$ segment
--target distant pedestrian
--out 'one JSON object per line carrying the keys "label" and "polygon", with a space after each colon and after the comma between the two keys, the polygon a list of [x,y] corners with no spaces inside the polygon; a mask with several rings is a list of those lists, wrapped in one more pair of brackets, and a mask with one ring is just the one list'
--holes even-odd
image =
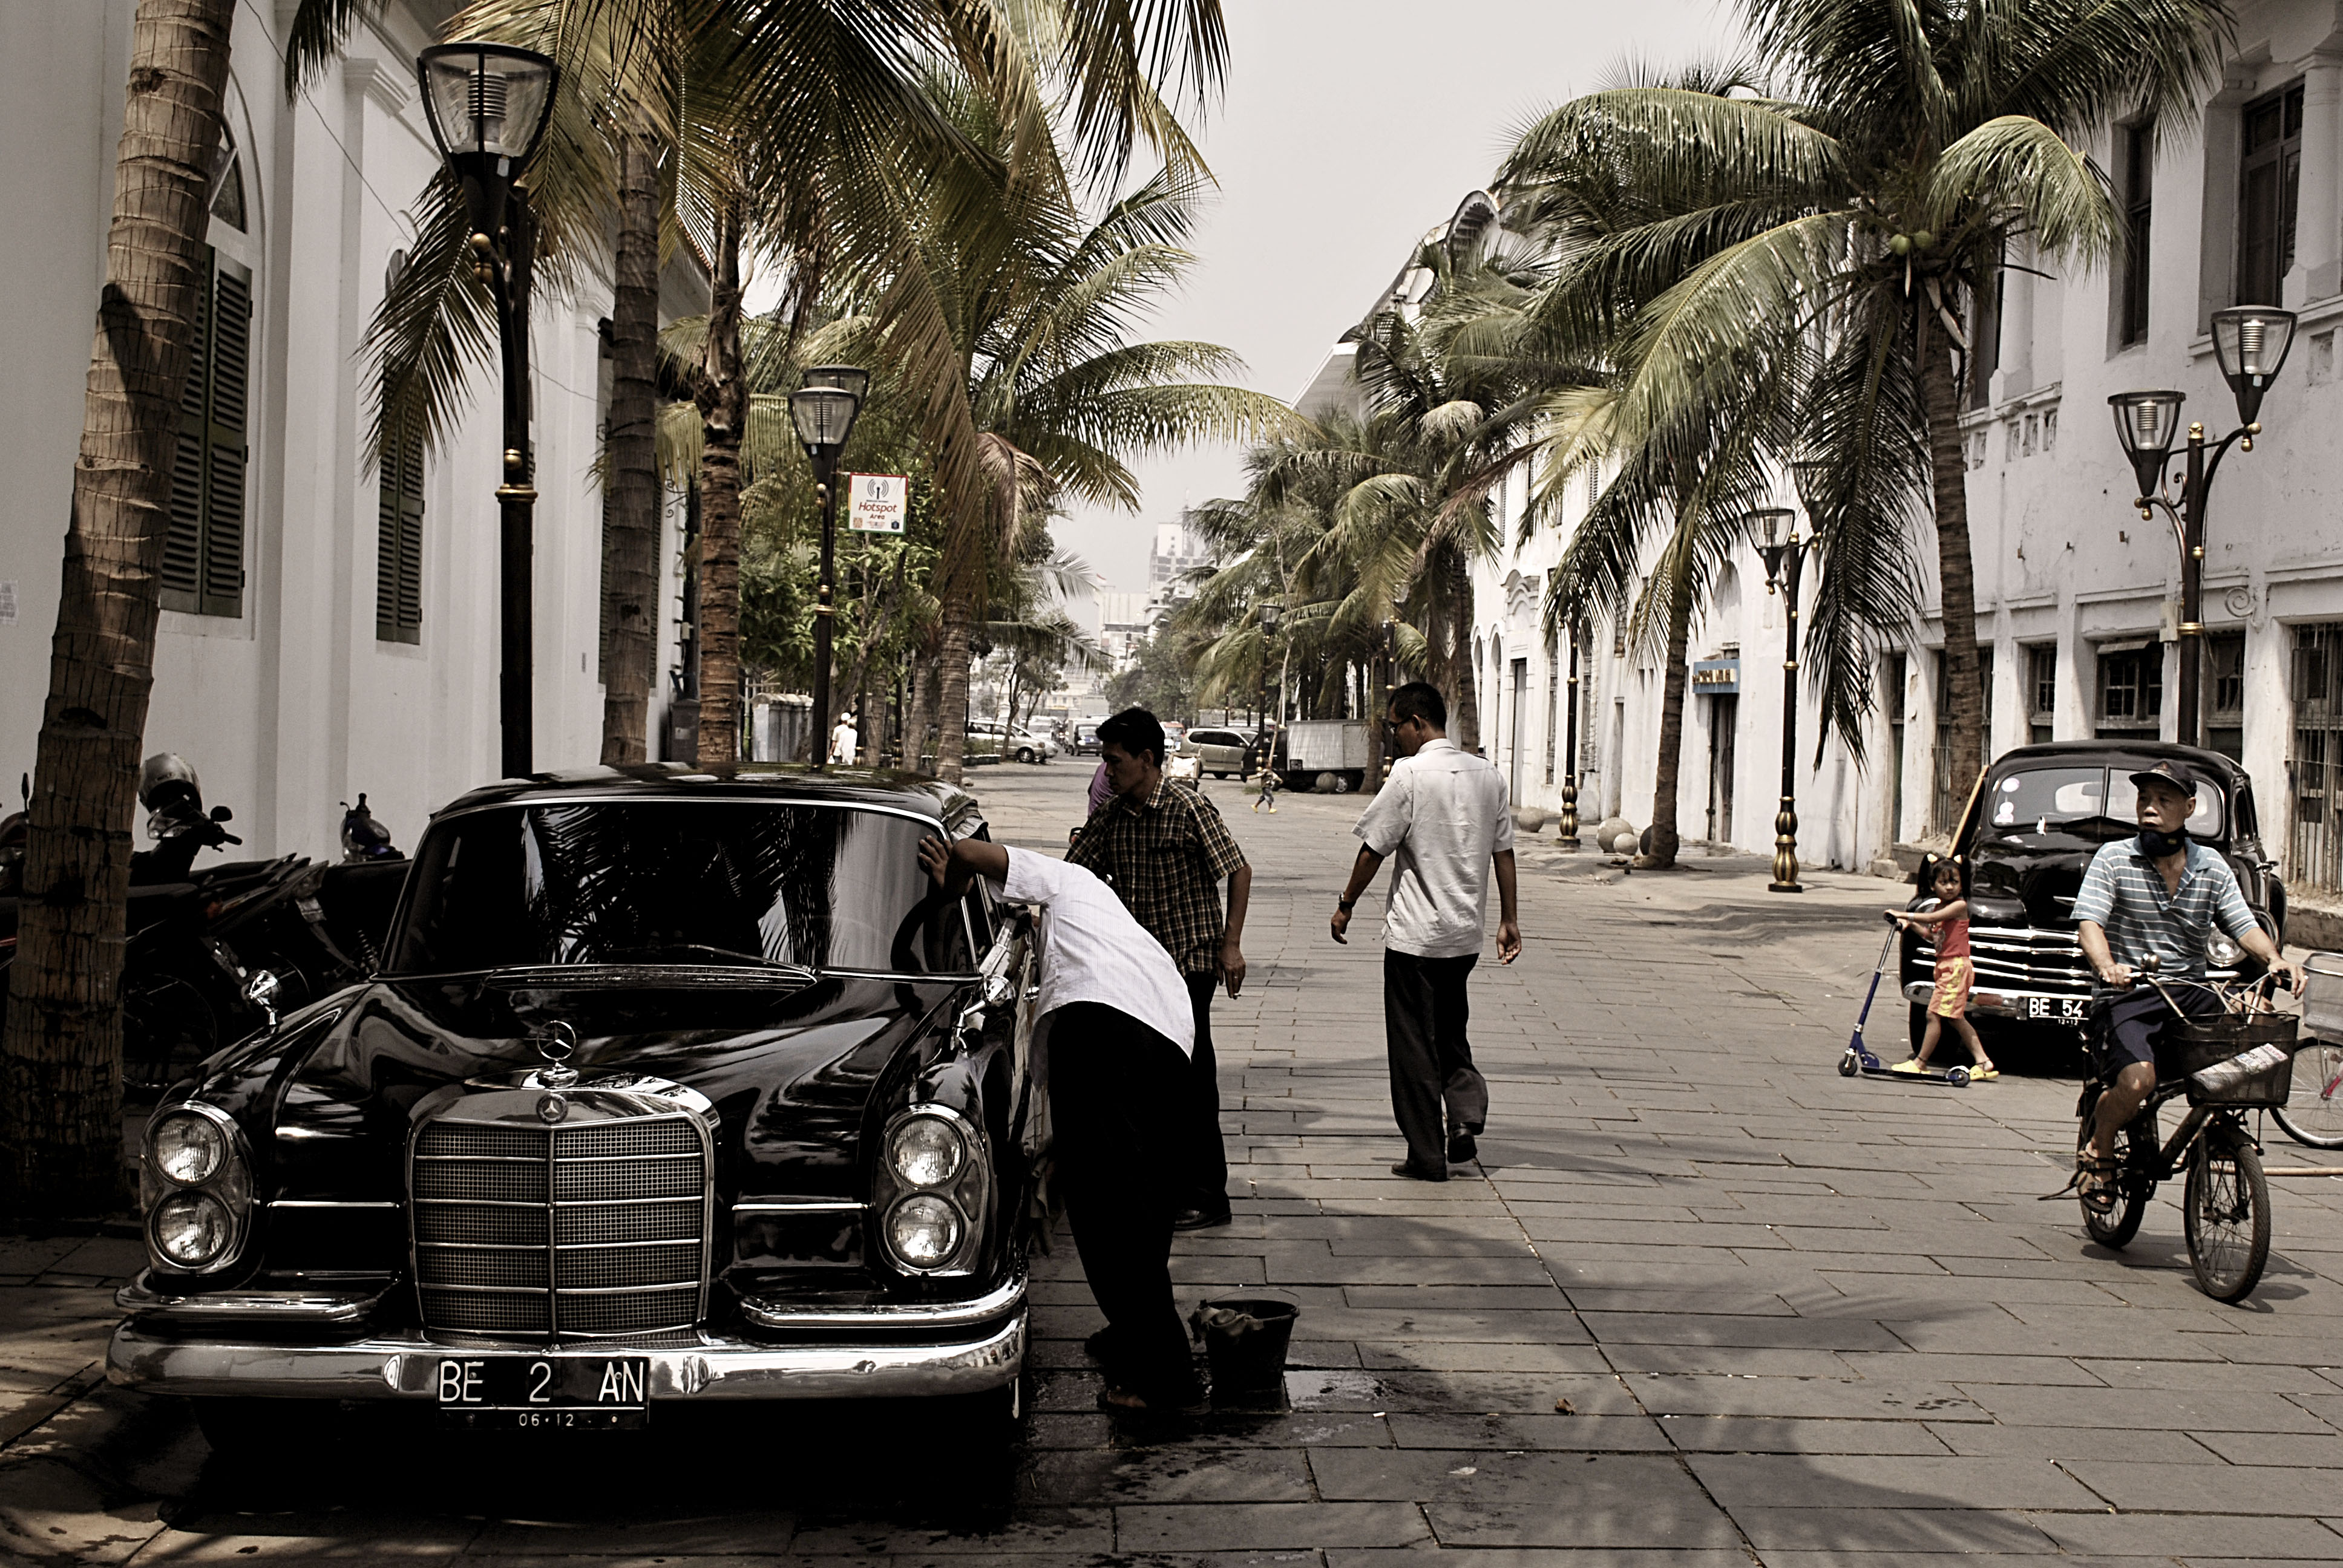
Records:
{"label": "distant pedestrian", "polygon": [[1278,779],[1274,770],[1264,766],[1261,771],[1258,782],[1258,794],[1252,805],[1253,811],[1257,814],[1263,805],[1267,805],[1271,814],[1275,814],[1276,808],[1274,803]]}
{"label": "distant pedestrian", "polygon": [[1109,1411],[1139,1413],[1191,1408],[1202,1397],[1167,1273],[1175,1208],[1187,1199],[1175,1176],[1186,1131],[1181,1108],[1192,1023],[1185,986],[1169,957],[1091,872],[1048,857],[966,838],[950,846],[929,837],[920,845],[920,862],[941,889],[957,898],[978,874],[988,879],[997,898],[1040,907],[1037,1022],[1045,1030],[1054,1157],[1085,1276],[1109,1327],[1099,1341],[1111,1384],[1099,1402]]}
{"label": "distant pedestrian", "polygon": [[1973,983],[1966,867],[1958,857],[1931,857],[1916,880],[1935,897],[1935,908],[1925,911],[1888,910],[1893,920],[1925,935],[1935,934],[1935,989],[1928,1007],[1923,1040],[1914,1057],[1893,1066],[1892,1071],[1925,1075],[1945,1024],[1949,1023],[1973,1058],[1972,1081],[1990,1081],[1999,1077],[1966,1011]]}
{"label": "distant pedestrian", "polygon": [[[1147,710],[1131,708],[1101,724],[1101,756],[1114,793],[1081,829],[1066,859],[1104,878],[1133,916],[1162,945],[1181,971],[1192,999],[1194,1044],[1184,1117],[1188,1130],[1182,1177],[1188,1194],[1174,1228],[1195,1231],[1231,1221],[1226,1159],[1210,1015],[1214,989],[1224,982],[1231,998],[1238,995],[1247,970],[1240,942],[1249,903],[1252,869],[1216,809],[1193,787],[1165,777],[1163,727]],[[1225,919],[1220,898],[1223,881],[1228,894]]]}
{"label": "distant pedestrian", "polygon": [[835,765],[850,767],[854,766],[859,744],[859,731],[853,712],[849,711],[841,714],[830,738],[830,762]]}
{"label": "distant pedestrian", "polygon": [[1467,981],[1483,944],[1487,879],[1493,866],[1500,899],[1499,957],[1508,965],[1520,954],[1513,831],[1503,779],[1486,760],[1464,752],[1445,736],[1446,705],[1435,687],[1415,681],[1399,688],[1391,698],[1386,726],[1403,755],[1353,829],[1363,842],[1331,921],[1333,939],[1344,943],[1353,907],[1387,858],[1394,861],[1384,930],[1384,1006],[1393,1109],[1409,1154],[1393,1173],[1430,1181],[1446,1181],[1449,1164],[1474,1161],[1488,1107],[1488,1085],[1472,1061]]}

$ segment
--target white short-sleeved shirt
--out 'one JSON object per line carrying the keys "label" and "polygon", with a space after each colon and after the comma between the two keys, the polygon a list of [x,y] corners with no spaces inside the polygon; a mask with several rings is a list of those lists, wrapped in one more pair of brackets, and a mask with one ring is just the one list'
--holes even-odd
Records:
{"label": "white short-sleeved shirt", "polygon": [[1514,834],[1503,778],[1489,762],[1443,739],[1425,743],[1414,756],[1395,762],[1389,779],[1358,821],[1353,832],[1374,852],[1393,861],[1383,938],[1388,948],[1419,957],[1443,958],[1480,952],[1483,944],[1487,882],[1493,852],[1513,849]]}
{"label": "white short-sleeved shirt", "polygon": [[1131,1016],[1192,1054],[1194,1036],[1192,1003],[1185,983],[1163,947],[1132,917],[1112,890],[1089,869],[1011,846],[1007,877],[992,884],[998,897],[1040,908],[1038,1018],[1074,1002],[1097,1002]]}

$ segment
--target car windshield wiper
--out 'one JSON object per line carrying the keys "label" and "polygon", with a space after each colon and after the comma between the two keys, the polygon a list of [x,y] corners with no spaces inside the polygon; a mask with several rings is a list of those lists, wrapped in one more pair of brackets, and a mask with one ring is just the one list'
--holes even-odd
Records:
{"label": "car windshield wiper", "polygon": [[820,977],[812,967],[769,959],[764,955],[703,943],[675,942],[631,950],[618,950],[605,954],[598,961],[606,963],[660,962],[674,955],[697,955],[754,968],[772,970],[801,978],[809,982]]}

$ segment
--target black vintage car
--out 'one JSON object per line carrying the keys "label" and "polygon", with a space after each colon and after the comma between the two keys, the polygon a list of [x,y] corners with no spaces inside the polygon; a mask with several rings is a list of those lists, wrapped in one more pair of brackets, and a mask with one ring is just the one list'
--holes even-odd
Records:
{"label": "black vintage car", "polygon": [[[2136,793],[2127,777],[2166,759],[2186,761],[2202,780],[2188,829],[2193,839],[2223,854],[2263,927],[2282,942],[2286,890],[2261,843],[2250,777],[2238,764],[2217,753],[2169,744],[2083,741],[2034,745],[2008,750],[1990,767],[1953,841],[1971,864],[1971,940],[1975,976],[1970,1017],[2082,1029],[2087,1018],[2092,977],[2080,951],[2072,910],[2085,870],[2102,844],[2136,835]],[[1900,973],[1916,1046],[1925,1025],[1936,955],[1933,942],[1909,932],[1903,940]],[[2217,930],[2210,944],[2211,973],[2221,980],[2258,966]],[[1931,897],[1924,888],[1914,907]]]}
{"label": "black vintage car", "polygon": [[123,1292],[108,1369],[115,1382],[196,1398],[207,1432],[225,1443],[269,1431],[284,1400],[412,1402],[464,1426],[628,1426],[671,1402],[890,1395],[950,1395],[975,1420],[1013,1418],[1026,1342],[1025,1266],[1049,1137],[1031,1048],[1027,924],[976,890],[956,901],[934,890],[915,860],[922,836],[982,834],[976,801],[953,787],[869,775],[730,774],[657,767],[508,781],[468,794],[437,815],[419,845],[379,972],[218,1053],[166,1096],[146,1131],[142,1195],[150,1267]]}

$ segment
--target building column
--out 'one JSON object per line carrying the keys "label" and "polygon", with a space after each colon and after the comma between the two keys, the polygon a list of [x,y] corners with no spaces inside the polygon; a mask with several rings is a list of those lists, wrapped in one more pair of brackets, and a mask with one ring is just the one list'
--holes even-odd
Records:
{"label": "building column", "polygon": [[2343,165],[2343,55],[2318,52],[2304,60],[2305,94],[2295,263],[2283,282],[2284,304],[2293,308],[2343,292],[2343,220],[2338,220],[2338,165]]}

